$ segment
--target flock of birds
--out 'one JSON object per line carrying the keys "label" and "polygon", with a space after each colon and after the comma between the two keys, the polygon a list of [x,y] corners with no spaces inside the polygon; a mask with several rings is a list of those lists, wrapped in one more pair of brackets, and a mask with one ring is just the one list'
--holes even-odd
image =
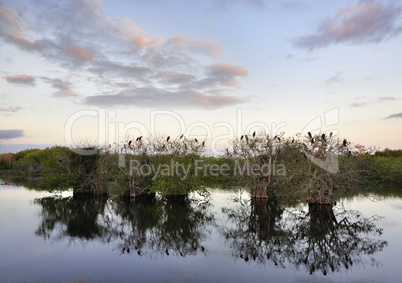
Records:
{"label": "flock of birds", "polygon": [[[348,148],[348,142],[345,138],[339,148],[340,149],[346,149],[348,158],[352,153]],[[311,132],[307,132],[307,136],[312,146],[317,142],[317,137],[314,138]],[[246,140],[244,141],[248,144],[251,138],[247,134],[243,134],[245,135],[241,135],[240,141]],[[328,143],[327,136],[323,133],[320,137],[321,142],[325,145]],[[129,140],[128,144],[124,144],[124,151],[128,148],[132,149],[133,141]],[[272,140],[272,142],[281,142],[281,138],[277,135],[275,135]],[[143,136],[140,136],[135,139],[135,143],[142,143]],[[167,143],[171,142],[171,137],[167,135],[166,142]],[[256,131],[254,131],[251,136],[254,140],[256,137]],[[179,140],[182,140],[184,138],[184,134],[180,134]],[[225,153],[229,156],[230,155],[229,148],[227,148]],[[333,138],[333,132],[330,132],[329,139]],[[296,138],[292,137],[291,142],[292,144],[295,143],[295,139]],[[270,137],[267,133],[266,139],[270,142]],[[201,144],[202,147],[205,147],[205,139]],[[194,138],[194,142],[197,143],[199,142],[197,138]],[[163,150],[167,148],[164,144],[162,147]],[[303,156],[307,159],[305,152]],[[332,150],[331,146],[328,150]],[[111,147],[111,145],[108,146]]]}

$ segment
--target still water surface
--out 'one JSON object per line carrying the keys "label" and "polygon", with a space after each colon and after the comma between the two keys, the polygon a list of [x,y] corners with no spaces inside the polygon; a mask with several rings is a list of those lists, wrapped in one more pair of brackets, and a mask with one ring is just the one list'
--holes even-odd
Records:
{"label": "still water surface", "polygon": [[340,200],[333,209],[322,207],[310,207],[304,204],[286,205],[270,201],[250,201],[247,192],[212,189],[210,199],[205,199],[194,195],[188,202],[169,202],[161,200],[125,200],[101,198],[78,199],[73,197],[71,191],[60,194],[29,190],[22,186],[2,184],[0,188],[0,282],[324,282],[399,282],[401,272],[400,255],[402,251],[402,197],[379,197],[374,201],[362,196]]}

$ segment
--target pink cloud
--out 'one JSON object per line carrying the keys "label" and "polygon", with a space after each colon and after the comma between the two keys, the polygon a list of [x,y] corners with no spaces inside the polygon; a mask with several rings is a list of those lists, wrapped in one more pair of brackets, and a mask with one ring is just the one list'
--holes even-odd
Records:
{"label": "pink cloud", "polygon": [[326,18],[322,20],[315,34],[302,37],[296,40],[295,45],[307,49],[311,49],[328,46],[332,44],[347,43],[357,44],[368,43],[377,43],[381,41],[395,36],[402,32],[402,27],[396,22],[402,13],[402,8],[398,6],[387,5],[378,1],[360,1],[359,3],[339,10],[333,18]]}
{"label": "pink cloud", "polygon": [[36,83],[36,81],[34,77],[28,75],[22,74],[21,75],[9,76],[3,77],[5,78],[7,82],[22,85],[27,85],[34,86]]}
{"label": "pink cloud", "polygon": [[72,45],[65,48],[66,53],[75,58],[76,59],[86,61],[90,61],[94,59],[96,55],[90,50],[86,47],[81,45]]}

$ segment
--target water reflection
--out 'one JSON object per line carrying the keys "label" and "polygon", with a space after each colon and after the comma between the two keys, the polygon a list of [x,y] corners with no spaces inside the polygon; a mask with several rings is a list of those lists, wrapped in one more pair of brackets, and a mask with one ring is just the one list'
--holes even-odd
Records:
{"label": "water reflection", "polygon": [[287,209],[275,200],[252,200],[244,201],[237,208],[223,208],[222,210],[230,224],[220,230],[225,239],[226,244],[231,250],[233,255],[246,261],[252,260],[259,264],[268,265],[272,264],[284,268],[289,264],[299,268],[303,268],[311,274],[318,271],[325,275],[329,272],[338,272],[344,269],[348,269],[353,265],[376,265],[380,264],[374,257],[375,253],[382,250],[387,245],[387,241],[379,239],[383,231],[375,225],[380,217],[363,218],[358,211],[347,210],[341,207],[334,207],[327,205],[308,205],[308,212],[301,209]]}
{"label": "water reflection", "polygon": [[[154,257],[183,257],[207,252],[204,247],[213,246],[212,240],[226,243],[221,248],[236,258],[252,264],[282,268],[293,267],[311,274],[317,272],[325,275],[329,272],[336,273],[354,266],[375,266],[380,264],[373,256],[387,245],[387,241],[381,239],[382,229],[375,226],[379,217],[363,218],[358,211],[348,210],[341,205],[333,207],[326,205],[316,205],[296,207],[287,207],[275,200],[243,200],[229,203],[220,209],[223,215],[218,217],[212,211],[211,202],[198,203],[191,200],[181,201],[170,201],[153,198],[132,200],[128,199],[87,198],[61,197],[46,197],[33,201],[41,207],[41,221],[34,234],[44,239],[78,241],[85,243],[91,241],[112,245],[115,253]],[[224,220],[217,220],[222,216]]]}
{"label": "water reflection", "polygon": [[94,239],[102,243],[113,243],[119,253],[155,256],[159,255],[184,256],[204,252],[204,248],[201,244],[208,236],[210,232],[208,226],[214,223],[214,216],[209,210],[210,204],[206,202],[199,204],[191,200],[179,201],[168,201],[151,198],[143,198],[139,200],[122,199],[108,200],[104,198],[73,198],[47,197],[41,199],[37,199],[33,202],[42,206],[42,220],[35,234],[46,239],[56,240],[66,238],[72,240],[79,239],[83,241]]}

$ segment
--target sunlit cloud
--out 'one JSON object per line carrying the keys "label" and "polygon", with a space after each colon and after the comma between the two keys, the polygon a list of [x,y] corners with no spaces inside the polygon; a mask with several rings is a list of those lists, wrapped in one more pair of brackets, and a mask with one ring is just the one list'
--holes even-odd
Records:
{"label": "sunlit cloud", "polygon": [[21,75],[9,76],[4,77],[5,80],[10,83],[21,85],[34,86],[36,85],[36,78],[28,75],[22,74]]}
{"label": "sunlit cloud", "polygon": [[325,47],[334,44],[347,43],[354,44],[377,43],[399,35],[402,31],[402,27],[398,22],[402,14],[402,7],[377,1],[361,1],[356,4],[339,10],[332,18],[323,18],[316,32],[310,35],[298,38],[295,42],[296,46],[310,50]]}
{"label": "sunlit cloud", "polygon": [[[0,5],[0,40],[28,52],[39,56],[69,71],[74,70],[79,77],[87,77],[93,91],[85,91],[97,95],[84,99],[85,103],[97,105],[114,93],[113,104],[121,107],[134,104],[121,92],[126,90],[122,84],[136,90],[134,97],[135,105],[154,107],[154,101],[161,101],[160,89],[166,89],[170,94],[170,101],[176,101],[175,105],[184,105],[187,101],[191,107],[212,108],[243,102],[243,99],[233,97],[229,94],[241,85],[240,79],[248,75],[246,68],[229,62],[223,55],[221,45],[215,41],[182,34],[166,37],[162,35],[151,36],[133,21],[126,18],[110,18],[105,15],[103,4],[100,0],[87,0],[83,1],[41,1],[28,7],[23,7],[12,2]],[[79,97],[78,91],[73,88],[72,84],[48,78],[41,79],[56,89],[52,97]],[[21,79],[12,81],[21,84],[30,82]],[[99,93],[99,82],[104,86],[103,93]],[[31,85],[36,82],[32,77]],[[146,88],[146,92],[138,91]],[[258,5],[257,1],[251,5]],[[210,96],[213,92],[217,96]]]}
{"label": "sunlit cloud", "polygon": [[177,91],[175,92],[162,89],[150,88],[133,88],[131,89],[127,89],[116,94],[110,95],[97,95],[84,98],[84,104],[100,106],[129,106],[142,107],[152,105],[155,107],[173,107],[182,108],[186,107],[208,109],[215,109],[227,105],[232,105],[243,102],[241,99],[232,96],[214,95],[207,95],[194,91]]}
{"label": "sunlit cloud", "polygon": [[19,129],[9,129],[7,130],[0,130],[0,140],[5,140],[19,138],[24,136],[24,134],[23,130]]}

